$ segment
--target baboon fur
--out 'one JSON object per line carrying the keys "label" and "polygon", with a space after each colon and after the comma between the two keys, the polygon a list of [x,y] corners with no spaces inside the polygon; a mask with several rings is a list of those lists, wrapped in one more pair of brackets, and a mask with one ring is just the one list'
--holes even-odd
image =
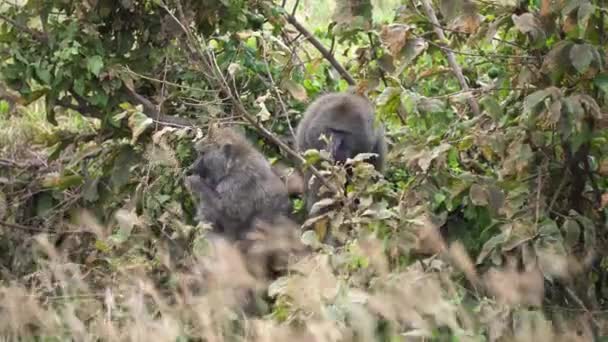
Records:
{"label": "baboon fur", "polygon": [[197,218],[205,220],[213,224],[216,231],[230,239],[241,239],[251,228],[255,219],[271,222],[277,217],[288,214],[289,200],[286,186],[271,168],[270,164],[260,152],[241,134],[231,128],[216,128],[210,132],[209,136],[197,147],[199,155],[188,171],[189,175],[186,179],[187,186],[194,196],[198,199]]}
{"label": "baboon fur", "polygon": [[[334,161],[343,163],[348,158],[352,158],[361,153],[374,153],[378,155],[368,161],[381,173],[384,169],[386,150],[386,144],[384,138],[384,126],[380,123],[375,123],[374,107],[371,102],[364,97],[349,93],[329,93],[321,96],[311,103],[298,126],[296,134],[296,144],[299,151],[303,152],[309,149],[325,150],[330,153]],[[318,199],[319,182],[315,181],[312,185],[308,184],[311,176],[311,172],[305,172],[304,176],[306,187],[306,201],[307,211],[310,212],[312,206]],[[329,139],[329,143],[319,138],[323,135]]]}

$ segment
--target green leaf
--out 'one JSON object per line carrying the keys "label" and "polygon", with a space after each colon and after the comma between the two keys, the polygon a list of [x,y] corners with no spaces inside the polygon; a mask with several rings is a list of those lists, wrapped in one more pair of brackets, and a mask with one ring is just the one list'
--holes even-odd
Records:
{"label": "green leaf", "polygon": [[417,107],[418,97],[416,94],[408,91],[404,91],[401,95],[401,102],[403,105],[407,113],[415,113],[416,107]]}
{"label": "green leaf", "polygon": [[54,203],[52,195],[48,192],[45,192],[37,196],[36,203],[36,208],[35,210],[36,216],[44,217],[45,216],[50,212],[52,211],[54,207]]}
{"label": "green leaf", "polygon": [[594,57],[593,51],[594,47],[588,44],[574,44],[570,50],[570,57],[572,64],[577,70],[580,73],[584,73],[588,68],[590,64]]}
{"label": "green leaf", "polygon": [[87,59],[87,69],[93,74],[98,77],[100,72],[102,69],[104,65],[103,60],[101,56],[95,55],[96,56],[92,56]]}
{"label": "green leaf", "polygon": [[600,74],[599,74],[593,79],[593,84],[597,87],[607,95],[608,95],[608,74],[604,73]]}
{"label": "green leaf", "polygon": [[10,104],[6,100],[2,99],[1,101],[0,99],[0,114],[3,115],[7,114],[9,112],[10,108]]}
{"label": "green leaf", "polygon": [[76,175],[69,175],[63,176],[55,174],[50,174],[45,176],[45,178],[41,181],[41,185],[46,188],[51,188],[59,190],[64,190],[82,184],[83,180],[82,176]]}
{"label": "green leaf", "polygon": [[35,69],[37,77],[48,86],[51,82],[51,73],[49,68],[47,64],[43,63],[42,65],[36,65]]}

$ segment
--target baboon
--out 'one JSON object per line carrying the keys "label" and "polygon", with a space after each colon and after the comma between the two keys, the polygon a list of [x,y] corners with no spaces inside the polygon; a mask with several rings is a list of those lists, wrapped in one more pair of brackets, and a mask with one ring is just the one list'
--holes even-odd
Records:
{"label": "baboon", "polygon": [[[375,157],[370,158],[370,162],[381,173],[384,169],[384,162],[386,151],[386,144],[384,140],[384,128],[382,124],[374,122],[374,109],[370,101],[360,96],[348,93],[328,93],[317,98],[307,109],[297,129],[296,136],[297,149],[302,152],[310,149],[325,150],[330,153],[334,161],[343,163],[348,158],[352,158],[361,153],[376,153]],[[307,188],[306,203],[308,213],[318,198],[318,191],[320,186],[318,180],[309,186],[308,182],[311,176],[310,172],[305,172],[304,178]],[[323,134],[329,139],[329,143],[320,138]]]}
{"label": "baboon", "polygon": [[198,148],[199,156],[187,172],[186,184],[189,189],[198,200],[197,218],[206,220],[214,225],[215,230],[229,238],[237,240],[242,238],[252,226],[254,219],[258,219],[272,222],[276,217],[288,214],[289,202],[288,194],[284,182],[274,173],[265,157],[242,135],[232,129],[226,128],[212,130],[209,135]]}

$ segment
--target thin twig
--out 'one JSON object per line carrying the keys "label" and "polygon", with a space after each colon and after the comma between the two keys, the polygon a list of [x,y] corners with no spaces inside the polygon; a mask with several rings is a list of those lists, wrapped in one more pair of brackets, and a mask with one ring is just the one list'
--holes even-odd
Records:
{"label": "thin twig", "polygon": [[263,49],[263,53],[264,61],[269,79],[271,83],[271,88],[274,90],[287,122],[288,127],[293,138],[295,139],[295,132],[292,126],[289,113],[276,84],[273,77],[269,66],[266,48],[266,44],[265,40],[262,41]]}
{"label": "thin twig", "polygon": [[[449,64],[453,71],[461,86],[461,89],[465,91],[469,90],[469,87],[460,67],[457,62],[453,52],[451,51],[444,50]],[[429,19],[434,26],[434,30],[438,37],[442,41],[447,41],[444,33],[440,26],[439,22],[431,5],[429,0],[422,0],[421,2]],[[477,117],[480,113],[479,106],[475,98],[469,98],[469,104],[473,112]]]}
{"label": "thin twig", "polygon": [[299,5],[300,0],[296,0],[296,2],[292,10],[291,16],[295,16],[296,12],[297,12],[297,8]]}
{"label": "thin twig", "polygon": [[419,35],[413,34],[415,37],[423,39],[430,44],[444,51],[466,56],[477,57],[481,57],[491,59],[495,58],[508,59],[537,59],[537,56],[523,55],[517,55],[495,54],[484,54],[468,52],[453,49],[441,44],[434,42],[429,39]]}

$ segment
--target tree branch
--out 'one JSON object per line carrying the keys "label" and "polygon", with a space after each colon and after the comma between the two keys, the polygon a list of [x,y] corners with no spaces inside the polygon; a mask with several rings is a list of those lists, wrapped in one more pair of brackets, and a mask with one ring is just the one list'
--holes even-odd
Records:
{"label": "tree branch", "polygon": [[310,42],[330,63],[347,82],[349,85],[354,86],[356,83],[350,74],[344,68],[335,58],[329,50],[301,24],[299,23],[293,15],[287,15],[286,17],[287,21],[295,27],[300,33],[306,37]]}
{"label": "tree branch", "polygon": [[150,100],[138,93],[130,87],[125,84],[125,88],[126,88],[129,95],[134,101],[142,105],[144,109],[143,113],[155,120],[157,122],[162,124],[167,123],[173,125],[183,126],[188,127],[197,127],[197,121],[191,119],[174,116],[166,115],[160,112],[158,106],[151,102]]}
{"label": "tree branch", "polygon": [[48,42],[48,36],[44,33],[30,28],[17,22],[11,18],[1,13],[0,14],[0,19],[4,20],[15,28],[30,35],[35,39],[39,41],[44,43]]}
{"label": "tree branch", "polygon": [[[454,74],[458,80],[463,91],[468,91],[469,87],[460,67],[456,61],[454,54],[452,51],[446,49],[442,49],[446,55],[449,64]],[[426,13],[431,23],[433,24],[435,33],[442,42],[447,40],[442,28],[429,1],[430,0],[422,0],[421,2]],[[477,117],[480,113],[479,106],[475,98],[469,98],[469,104],[473,112]]]}

